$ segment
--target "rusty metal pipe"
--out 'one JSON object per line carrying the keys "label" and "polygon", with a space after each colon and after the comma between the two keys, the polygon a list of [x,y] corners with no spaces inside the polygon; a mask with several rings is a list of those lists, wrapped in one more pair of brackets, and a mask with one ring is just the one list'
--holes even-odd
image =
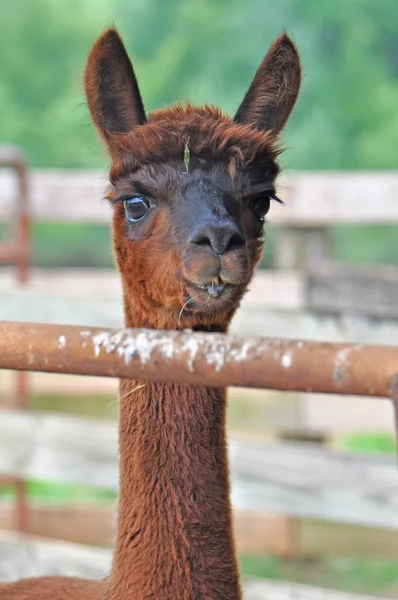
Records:
{"label": "rusty metal pipe", "polygon": [[231,335],[137,329],[117,330],[56,325],[0,322],[0,368],[150,380],[219,387],[240,386],[295,391],[388,397],[398,372],[398,347],[370,346],[260,338],[245,338]]}

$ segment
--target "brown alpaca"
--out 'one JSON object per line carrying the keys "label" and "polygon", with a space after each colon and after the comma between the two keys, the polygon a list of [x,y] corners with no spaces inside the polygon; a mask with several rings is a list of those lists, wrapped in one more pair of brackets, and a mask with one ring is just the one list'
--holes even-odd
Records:
{"label": "brown alpaca", "polygon": [[[133,69],[118,34],[110,29],[93,45],[86,71],[86,92],[92,117],[112,157],[109,198],[113,206],[114,251],[123,282],[126,326],[226,332],[262,253],[264,218],[274,200],[278,150],[277,141],[295,103],[300,85],[300,62],[294,46],[285,33],[276,40],[261,65],[233,120],[213,107],[198,108],[177,106],[146,116]],[[242,598],[232,533],[225,428],[226,392],[222,389],[123,380],[120,385],[120,492],[116,544],[110,576],[102,582],[65,578],[45,578],[2,585],[0,600],[34,599],[41,600],[237,600]]]}

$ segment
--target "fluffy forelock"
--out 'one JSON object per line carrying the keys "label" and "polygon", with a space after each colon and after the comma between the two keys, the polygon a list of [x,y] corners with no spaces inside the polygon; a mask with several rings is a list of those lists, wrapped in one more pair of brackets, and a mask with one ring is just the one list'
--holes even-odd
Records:
{"label": "fluffy forelock", "polygon": [[130,133],[114,135],[111,143],[117,158],[112,169],[114,178],[126,171],[133,171],[143,165],[176,160],[183,160],[184,150],[187,144],[192,158],[203,159],[216,163],[222,162],[227,164],[232,175],[239,168],[255,163],[257,167],[276,169],[275,162],[281,151],[272,135],[268,132],[263,132],[251,125],[237,123],[229,115],[224,115],[218,107],[214,106],[195,107],[188,103],[185,107],[179,104],[150,114],[146,124],[135,127]]}

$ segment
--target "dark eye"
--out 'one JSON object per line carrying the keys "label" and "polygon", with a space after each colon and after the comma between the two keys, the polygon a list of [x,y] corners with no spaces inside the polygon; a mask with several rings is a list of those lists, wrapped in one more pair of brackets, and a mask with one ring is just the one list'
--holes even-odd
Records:
{"label": "dark eye", "polygon": [[269,212],[272,198],[269,196],[262,196],[256,198],[253,202],[252,209],[256,217],[262,220],[264,219],[265,215]]}
{"label": "dark eye", "polygon": [[137,196],[128,199],[124,201],[125,212],[127,219],[133,222],[139,221],[146,215],[150,208],[149,203],[142,197]]}

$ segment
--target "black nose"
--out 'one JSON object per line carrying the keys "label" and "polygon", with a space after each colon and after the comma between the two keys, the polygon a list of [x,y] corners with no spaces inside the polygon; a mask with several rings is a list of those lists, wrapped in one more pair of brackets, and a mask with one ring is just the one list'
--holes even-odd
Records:
{"label": "black nose", "polygon": [[244,246],[245,242],[243,235],[237,226],[232,221],[224,224],[214,224],[202,225],[191,237],[190,242],[200,246],[209,246],[216,254],[221,255]]}

